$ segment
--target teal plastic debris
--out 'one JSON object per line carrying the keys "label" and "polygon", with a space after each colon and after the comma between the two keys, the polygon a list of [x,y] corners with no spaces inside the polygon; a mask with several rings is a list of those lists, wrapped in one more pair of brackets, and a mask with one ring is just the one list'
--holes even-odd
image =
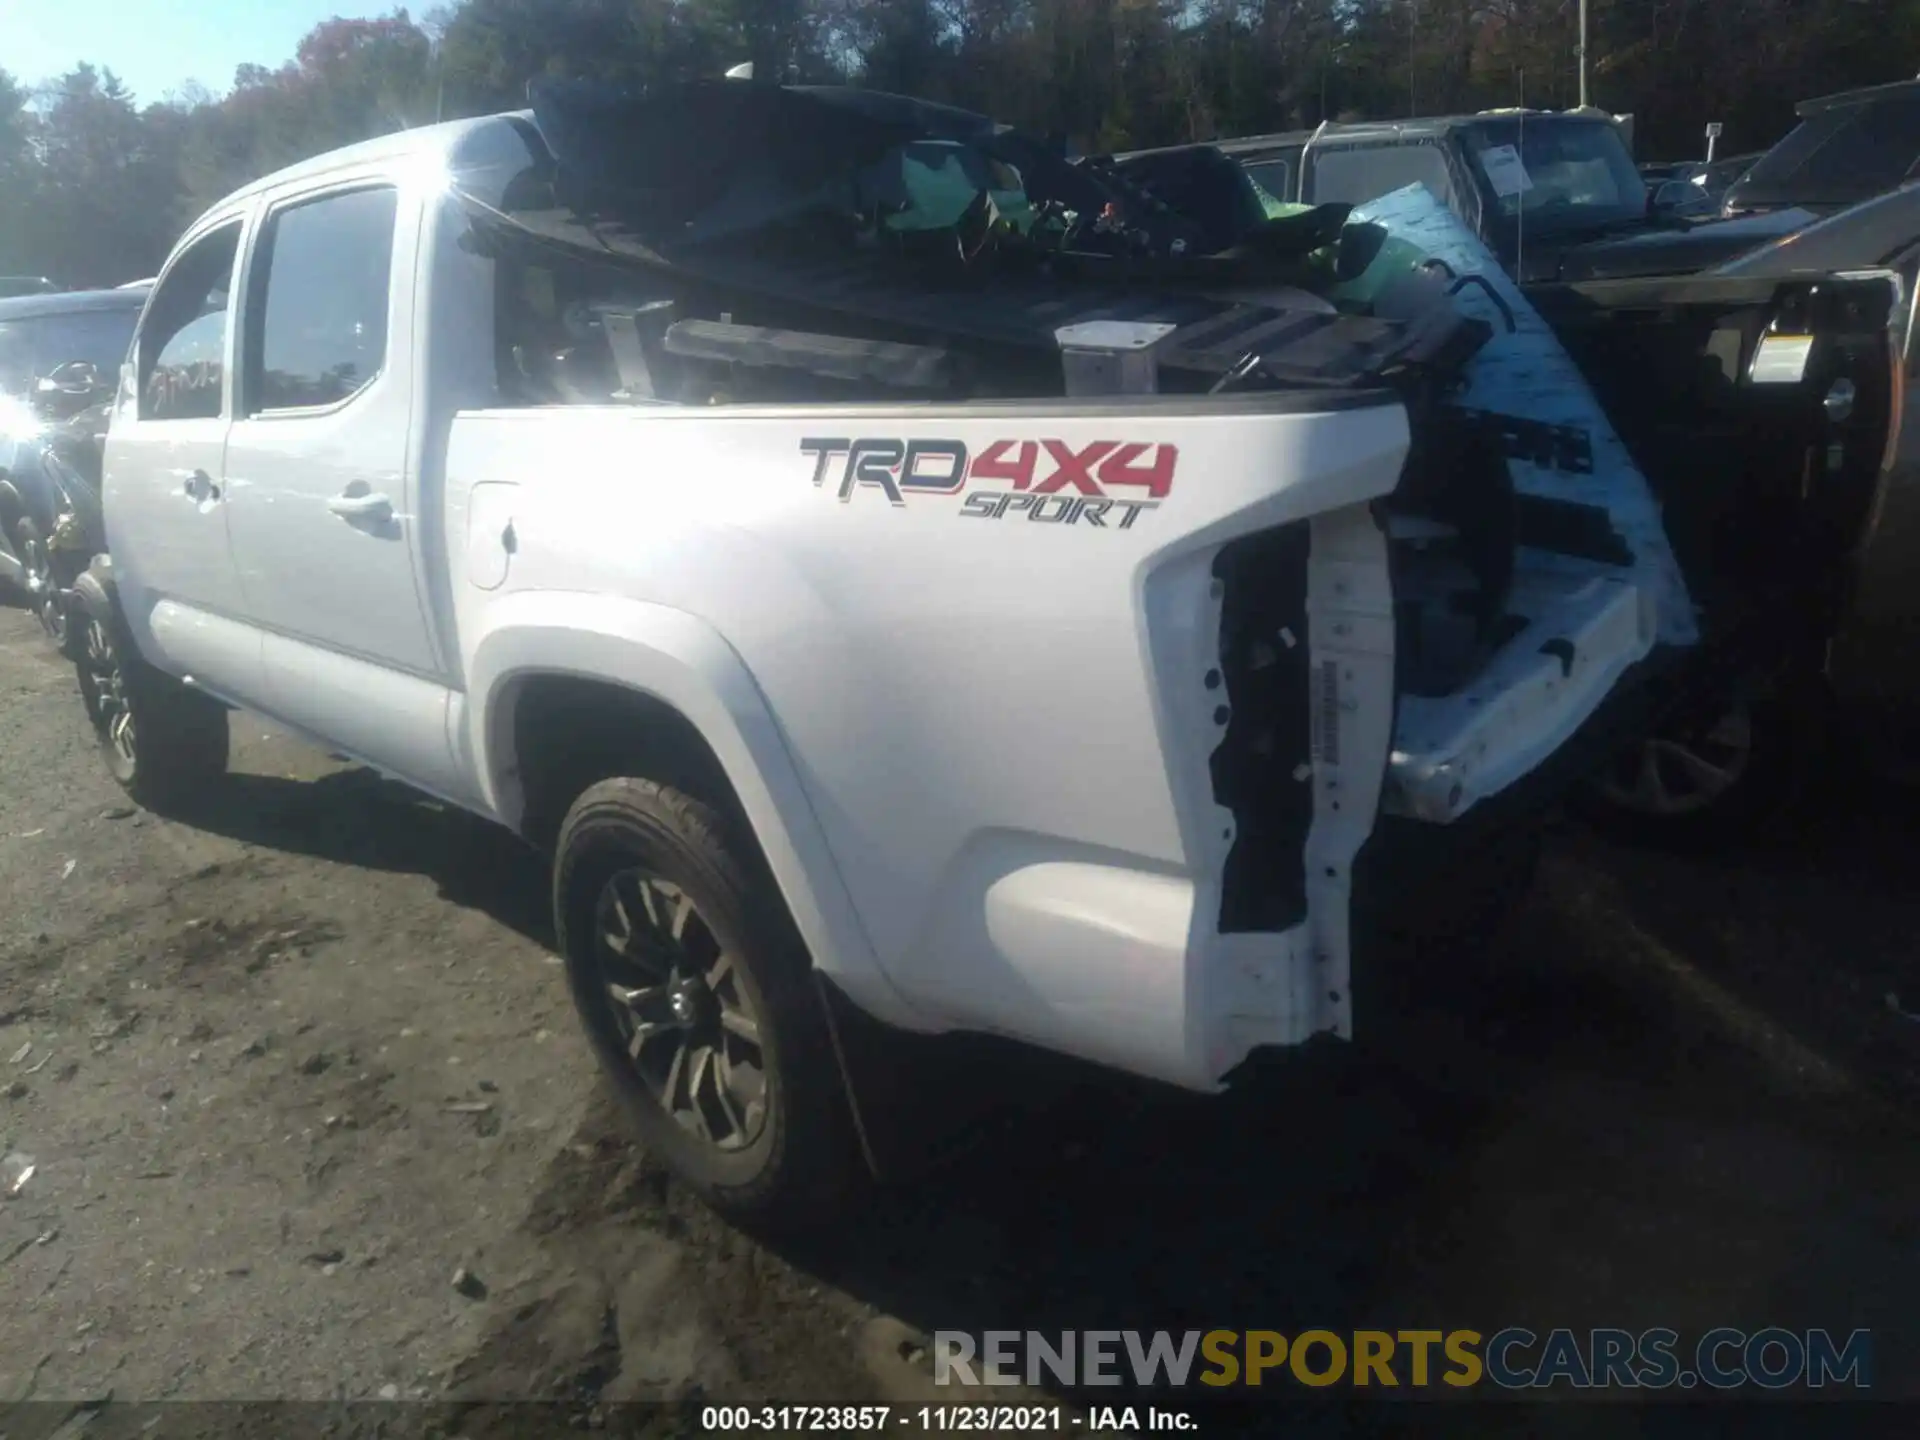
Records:
{"label": "teal plastic debris", "polygon": [[[1491,325],[1494,337],[1467,366],[1464,391],[1454,398],[1461,407],[1586,433],[1591,443],[1591,472],[1556,468],[1523,458],[1508,459],[1516,492],[1603,509],[1634,558],[1630,573],[1635,584],[1655,599],[1659,642],[1671,645],[1697,644],[1700,632],[1687,586],[1664,529],[1658,500],[1570,355],[1485,245],[1425,186],[1416,184],[1356,208],[1349,223],[1381,226],[1391,238],[1357,280],[1341,285],[1335,299],[1351,302],[1433,260],[1445,264],[1454,305]],[[1529,551],[1529,564],[1581,573],[1593,572],[1601,562]]]}

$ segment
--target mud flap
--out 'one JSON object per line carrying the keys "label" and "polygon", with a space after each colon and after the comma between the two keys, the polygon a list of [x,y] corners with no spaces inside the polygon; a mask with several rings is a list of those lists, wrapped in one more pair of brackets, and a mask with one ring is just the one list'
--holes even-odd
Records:
{"label": "mud flap", "polygon": [[828,1022],[844,1091],[867,1168],[875,1180],[886,1185],[905,1184],[968,1152],[994,1124],[1032,1112],[1037,1095],[1067,1092],[1074,1084],[1113,1083],[1107,1075],[1018,1042],[961,1032],[925,1036],[895,1029],[873,1018],[845,996],[832,980],[815,970],[816,988]]}

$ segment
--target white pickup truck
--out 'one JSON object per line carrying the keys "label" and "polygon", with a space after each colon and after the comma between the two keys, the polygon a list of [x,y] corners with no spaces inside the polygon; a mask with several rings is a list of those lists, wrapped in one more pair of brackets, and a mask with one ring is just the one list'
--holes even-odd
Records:
{"label": "white pickup truck", "polygon": [[1253,383],[1126,390],[1142,353],[1137,331],[1079,330],[1038,390],[981,367],[930,392],[898,389],[953,355],[917,338],[851,339],[741,322],[772,314],[656,270],[595,268],[562,249],[484,244],[478,223],[555,165],[533,113],[421,128],[316,159],[257,182],[209,210],[177,244],[147,304],[104,450],[107,553],[82,580],[76,642],[83,695],[114,775],[139,800],[163,805],[216,782],[227,761],[227,708],[246,708],[549,849],[557,932],[584,1025],[653,1147],[712,1203],[746,1218],[813,1213],[858,1173],[857,1127],[822,990],[898,1030],[992,1032],[1196,1090],[1216,1090],[1253,1050],[1351,1030],[1350,910],[1395,899],[1352,891],[1353,865],[1384,807],[1437,826],[1527,779],[1655,648],[1655,604],[1636,571],[1517,566],[1508,540],[1492,641],[1453,681],[1411,691],[1402,586],[1436,584],[1420,558],[1446,525],[1397,514],[1424,422],[1394,389]]}

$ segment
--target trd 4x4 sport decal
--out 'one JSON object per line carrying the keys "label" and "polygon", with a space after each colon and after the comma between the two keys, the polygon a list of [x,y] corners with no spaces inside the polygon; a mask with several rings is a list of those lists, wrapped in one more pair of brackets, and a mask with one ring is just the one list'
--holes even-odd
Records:
{"label": "trd 4x4 sport decal", "polygon": [[994,441],[975,456],[958,440],[902,440],[895,438],[806,438],[799,449],[814,460],[813,483],[820,488],[834,482],[838,499],[846,504],[862,486],[879,490],[893,506],[905,506],[911,497],[963,495],[960,516],[996,520],[1019,514],[1037,523],[1086,524],[1098,528],[1130,529],[1141,513],[1154,508],[1171,492],[1178,456],[1177,446],[1155,442],[1095,441],[1077,448],[1060,440]]}

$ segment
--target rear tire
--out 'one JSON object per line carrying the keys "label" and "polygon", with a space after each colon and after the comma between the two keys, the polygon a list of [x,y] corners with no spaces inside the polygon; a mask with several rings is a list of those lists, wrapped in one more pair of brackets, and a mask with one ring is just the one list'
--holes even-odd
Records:
{"label": "rear tire", "polygon": [[83,702],[110,773],[129,797],[142,806],[162,811],[194,798],[226,772],[229,753],[229,731],[225,706],[151,666],[138,656],[115,603],[85,594],[75,605],[70,623],[82,628],[75,641],[82,654],[75,664]]}
{"label": "rear tire", "polygon": [[719,813],[685,794],[650,781],[618,777],[591,786],[572,806],[559,830],[554,868],[554,912],[575,1005],[589,1038],[650,1151],[713,1208],[737,1221],[761,1228],[792,1228],[828,1218],[845,1206],[862,1181],[855,1134],[822,999],[814,984],[807,955],[775,886],[751,848],[733,841]]}
{"label": "rear tire", "polygon": [[1830,729],[1826,697],[1804,683],[1769,694],[1731,700],[1725,713],[1704,724],[1674,725],[1623,753],[1585,789],[1578,808],[1596,830],[1622,842],[1683,851],[1710,850],[1735,846],[1750,839],[1800,801],[1813,766],[1827,746]]}

